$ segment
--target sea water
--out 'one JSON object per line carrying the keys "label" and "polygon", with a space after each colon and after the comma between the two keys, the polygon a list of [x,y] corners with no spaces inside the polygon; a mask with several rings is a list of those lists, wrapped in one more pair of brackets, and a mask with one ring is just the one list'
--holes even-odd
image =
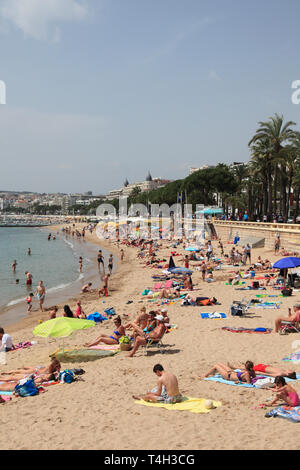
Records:
{"label": "sea water", "polygon": [[[60,292],[66,291],[70,292],[72,287],[77,284],[77,291],[80,292],[80,287],[88,278],[87,273],[91,274],[91,269],[97,265],[96,255],[99,248],[88,243],[83,240],[78,240],[60,233],[52,232],[52,237],[48,241],[48,235],[51,231],[51,226],[47,229],[25,228],[16,228],[0,227],[0,313],[23,302],[25,308],[25,299],[31,291],[35,293],[38,284],[41,279],[46,287],[46,298],[45,305],[52,293],[52,300]],[[25,271],[29,271],[33,277],[32,287],[26,286],[26,278]],[[79,272],[79,256],[83,257],[83,273]],[[12,271],[12,264],[15,259],[17,263],[16,273]],[[31,248],[31,255],[28,255],[28,248]],[[19,282],[15,283],[18,278]]]}

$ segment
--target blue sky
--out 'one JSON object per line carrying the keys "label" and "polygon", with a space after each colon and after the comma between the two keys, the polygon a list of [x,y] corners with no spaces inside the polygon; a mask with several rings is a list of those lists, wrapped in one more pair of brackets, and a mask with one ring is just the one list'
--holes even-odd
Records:
{"label": "blue sky", "polygon": [[190,166],[249,160],[248,143],[259,123],[278,111],[286,118],[300,123],[300,107],[291,103],[292,81],[300,79],[299,58],[299,25],[300,3],[296,0],[266,0],[247,2],[234,0],[0,0],[0,46],[1,58],[0,77],[7,85],[7,105],[0,105],[0,128],[1,156],[0,190],[29,190],[43,192],[71,192],[92,190],[96,194],[121,187],[126,176],[130,182],[143,181],[149,169],[153,175],[173,179],[186,177]]}

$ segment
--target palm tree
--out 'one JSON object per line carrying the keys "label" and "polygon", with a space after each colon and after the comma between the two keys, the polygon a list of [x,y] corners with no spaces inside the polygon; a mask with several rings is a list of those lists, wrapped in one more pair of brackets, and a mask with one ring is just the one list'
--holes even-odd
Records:
{"label": "palm tree", "polygon": [[274,204],[274,210],[277,211],[277,199],[278,173],[280,169],[279,177],[280,181],[281,204],[280,205],[282,210],[286,206],[287,202],[286,183],[285,179],[286,169],[285,154],[283,151],[284,145],[290,143],[295,137],[295,131],[290,128],[297,124],[291,120],[284,124],[284,120],[283,116],[276,113],[275,116],[269,118],[269,121],[263,122],[259,122],[259,127],[254,136],[249,143],[249,147],[258,142],[268,142],[270,147],[271,159],[273,164],[274,174],[274,182],[273,186],[274,192],[273,200]]}

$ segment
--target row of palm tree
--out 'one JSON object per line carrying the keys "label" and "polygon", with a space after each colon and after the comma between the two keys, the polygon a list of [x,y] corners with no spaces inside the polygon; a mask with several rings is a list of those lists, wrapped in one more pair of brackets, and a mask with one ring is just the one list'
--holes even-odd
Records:
{"label": "row of palm tree", "polygon": [[281,216],[286,222],[292,213],[295,222],[299,212],[300,184],[300,132],[294,129],[296,123],[292,121],[284,122],[283,116],[276,114],[267,121],[260,122],[257,131],[248,144],[251,152],[251,158],[248,164],[238,165],[234,171],[239,184],[239,189],[236,195],[224,199],[226,203],[242,211],[246,209],[251,220],[265,216],[271,221],[275,213]]}

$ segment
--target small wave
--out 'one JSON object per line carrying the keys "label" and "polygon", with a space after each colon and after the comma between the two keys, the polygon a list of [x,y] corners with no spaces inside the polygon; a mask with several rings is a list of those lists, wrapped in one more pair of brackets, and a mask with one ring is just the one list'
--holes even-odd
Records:
{"label": "small wave", "polygon": [[7,307],[15,305],[22,302],[25,302],[26,298],[20,298],[22,299],[17,299],[9,302],[7,305]]}

